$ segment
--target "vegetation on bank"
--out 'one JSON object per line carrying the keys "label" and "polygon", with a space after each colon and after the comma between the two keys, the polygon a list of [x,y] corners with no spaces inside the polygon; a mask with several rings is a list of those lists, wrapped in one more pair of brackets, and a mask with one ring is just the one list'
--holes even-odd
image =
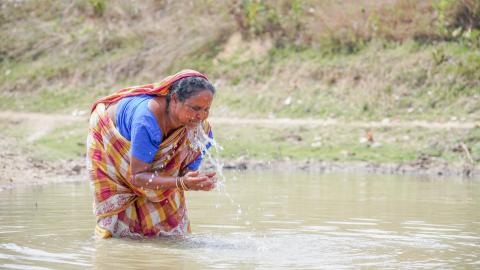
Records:
{"label": "vegetation on bank", "polygon": [[[152,82],[185,67],[196,69],[208,74],[219,90],[212,112],[212,116],[322,118],[333,118],[345,121],[385,119],[451,121],[480,121],[480,2],[476,0],[441,0],[423,1],[403,0],[381,1],[305,1],[300,0],[184,1],[133,1],[77,0],[68,2],[56,0],[30,1],[12,1],[0,2],[0,31],[5,38],[0,40],[0,110],[58,113],[87,112],[92,101],[118,88]],[[417,129],[357,129],[349,127],[321,128],[273,128],[225,126],[217,131],[217,137],[225,149],[223,155],[229,158],[244,156],[257,159],[310,159],[392,161],[399,162],[413,160],[426,156],[453,162],[465,162],[465,152],[457,147],[464,143],[476,163],[480,158],[480,135],[478,129],[457,131]],[[35,148],[44,156],[63,158],[83,152],[85,128],[75,124],[55,131],[35,142]],[[374,147],[359,141],[370,131],[381,144]],[[252,138],[252,128],[256,135]]]}

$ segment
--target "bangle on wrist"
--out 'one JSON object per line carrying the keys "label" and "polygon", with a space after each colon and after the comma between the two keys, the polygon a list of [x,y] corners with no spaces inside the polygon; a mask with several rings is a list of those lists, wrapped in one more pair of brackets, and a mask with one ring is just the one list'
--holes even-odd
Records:
{"label": "bangle on wrist", "polygon": [[180,177],[176,177],[175,182],[175,184],[177,189],[181,189],[181,187],[179,187],[179,183]]}
{"label": "bangle on wrist", "polygon": [[189,190],[184,181],[184,177],[180,177],[179,180],[181,186],[184,191],[188,191]]}

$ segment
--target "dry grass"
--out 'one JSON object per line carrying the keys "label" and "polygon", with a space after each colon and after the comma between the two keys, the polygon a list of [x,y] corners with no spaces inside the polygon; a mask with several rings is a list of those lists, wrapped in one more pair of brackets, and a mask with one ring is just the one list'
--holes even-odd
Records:
{"label": "dry grass", "polygon": [[[194,1],[186,5],[177,2],[168,4],[158,1],[145,1],[140,4],[129,1],[116,1],[115,5],[107,6],[101,14],[87,1],[75,1],[70,3],[52,0],[39,2],[7,2],[2,5],[2,11],[0,31],[9,37],[0,42],[0,55],[5,76],[2,81],[1,92],[6,93],[36,91],[49,88],[92,88],[101,89],[113,87],[120,83],[128,82],[133,84],[149,81],[158,81],[176,61],[200,50],[208,44],[219,41],[230,26],[221,13],[208,14],[209,10]],[[23,68],[22,64],[30,66]]]}
{"label": "dry grass", "polygon": [[[40,111],[86,111],[94,99],[117,88],[157,81],[165,75],[186,67],[207,72],[219,89],[213,114],[224,116],[237,115],[255,117],[331,117],[347,119],[381,119],[385,118],[450,120],[453,116],[461,120],[480,121],[480,51],[463,43],[464,32],[472,36],[468,41],[474,44],[479,21],[478,0],[457,0],[453,10],[435,3],[439,2],[450,4],[450,0],[415,1],[411,0],[311,0],[239,0],[223,1],[201,0],[157,0],[135,1],[78,0],[68,1],[55,0],[27,1],[7,0],[0,3],[0,109]],[[411,145],[390,138],[403,138],[404,130],[380,130],[375,132],[385,145],[378,153],[357,144],[364,131],[347,128],[296,131],[285,127],[285,135],[276,131],[258,129],[254,142],[250,141],[251,128],[233,127],[238,130],[219,130],[218,136],[229,148],[227,155],[240,156],[250,147],[253,156],[263,158],[291,157],[296,158],[324,157],[328,159],[398,161],[415,159],[419,153],[417,148],[422,147],[449,160],[459,160],[441,146],[457,144],[462,134],[436,134],[412,131]],[[84,137],[79,128],[78,134],[65,142],[54,133],[43,141],[47,149],[78,151],[78,142]],[[320,132],[332,140],[312,152],[311,145]],[[464,140],[478,158],[478,132]],[[296,132],[306,139],[296,145],[289,142],[287,137]],[[452,30],[461,29],[458,40],[452,37]],[[356,156],[343,155],[346,146]],[[429,137],[439,146],[430,146]],[[58,147],[67,143],[73,147]],[[438,42],[443,39],[455,42]],[[228,136],[236,136],[230,142]]]}
{"label": "dry grass", "polygon": [[369,40],[376,37],[380,37],[397,41],[403,41],[415,38],[420,35],[433,32],[433,23],[435,16],[430,1],[395,0],[383,1],[360,1],[330,1],[318,6],[312,6],[312,19],[308,27],[313,37],[314,33],[323,32],[325,33],[311,38],[316,41],[324,35],[332,35],[343,39],[348,38],[352,39]]}
{"label": "dry grass", "polygon": [[434,1],[396,0],[378,0],[356,1],[352,0],[340,1],[329,0],[315,1],[286,0],[280,1],[251,1],[237,1],[236,7],[232,9],[237,27],[247,37],[267,35],[275,40],[277,45],[281,46],[290,43],[298,45],[318,48],[324,47],[334,50],[345,46],[347,50],[353,50],[363,43],[376,38],[398,41],[404,41],[412,39],[423,40],[442,39],[437,26],[438,13],[434,8]]}
{"label": "dry grass", "polygon": [[[438,8],[433,7],[434,1],[392,0],[337,1],[331,0],[302,1],[298,0],[190,1],[167,1],[153,0],[138,2],[123,0],[112,2],[100,0],[77,0],[73,1],[46,0],[42,1],[3,1],[0,5],[0,32],[4,38],[0,40],[0,108],[6,108],[34,110],[42,106],[34,104],[49,100],[53,111],[73,105],[86,107],[96,97],[110,92],[115,88],[157,81],[165,75],[186,67],[195,68],[211,74],[225,93],[231,93],[221,111],[237,112],[247,110],[264,115],[268,110],[299,116],[326,116],[322,111],[336,110],[347,104],[354,114],[373,108],[382,115],[391,113],[393,107],[402,110],[409,109],[419,92],[462,86],[468,90],[456,91],[464,96],[478,90],[478,71],[470,67],[479,57],[472,52],[472,60],[431,48],[414,49],[397,53],[386,47],[417,40],[429,42],[442,36],[438,29]],[[476,0],[461,0],[453,11],[452,18],[476,19]],[[285,109],[283,104],[286,98],[300,90],[312,95],[312,104],[298,103],[298,109]],[[367,51],[359,60],[354,54],[348,59],[328,59],[339,52],[352,53],[360,50]],[[253,106],[245,106],[245,99],[259,93]],[[316,109],[319,96],[325,104],[325,109]],[[453,74],[453,79],[446,78],[445,74]],[[238,38],[238,33],[243,33],[244,40]]]}

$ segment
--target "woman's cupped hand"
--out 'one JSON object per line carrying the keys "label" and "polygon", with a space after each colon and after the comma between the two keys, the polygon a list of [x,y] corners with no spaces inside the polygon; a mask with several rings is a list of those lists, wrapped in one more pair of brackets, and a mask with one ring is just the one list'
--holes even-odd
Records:
{"label": "woman's cupped hand", "polygon": [[189,171],[191,172],[187,172],[183,177],[183,180],[186,186],[189,190],[199,190],[208,191],[213,189],[216,185],[217,180],[216,177],[216,172],[209,172]]}

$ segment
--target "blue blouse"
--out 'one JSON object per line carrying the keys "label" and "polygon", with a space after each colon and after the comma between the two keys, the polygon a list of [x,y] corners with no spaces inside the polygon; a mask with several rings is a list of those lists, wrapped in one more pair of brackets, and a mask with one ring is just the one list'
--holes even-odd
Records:
{"label": "blue blouse", "polygon": [[[163,133],[159,126],[155,117],[148,107],[148,101],[155,97],[151,95],[137,95],[139,96],[126,97],[120,100],[116,109],[116,124],[121,135],[131,142],[131,155],[136,158],[146,163],[152,163],[163,139]],[[200,167],[204,153],[198,157],[198,158],[187,166],[189,170],[196,170]],[[210,132],[208,137],[213,138],[212,132]],[[207,149],[211,146],[209,143]]]}

